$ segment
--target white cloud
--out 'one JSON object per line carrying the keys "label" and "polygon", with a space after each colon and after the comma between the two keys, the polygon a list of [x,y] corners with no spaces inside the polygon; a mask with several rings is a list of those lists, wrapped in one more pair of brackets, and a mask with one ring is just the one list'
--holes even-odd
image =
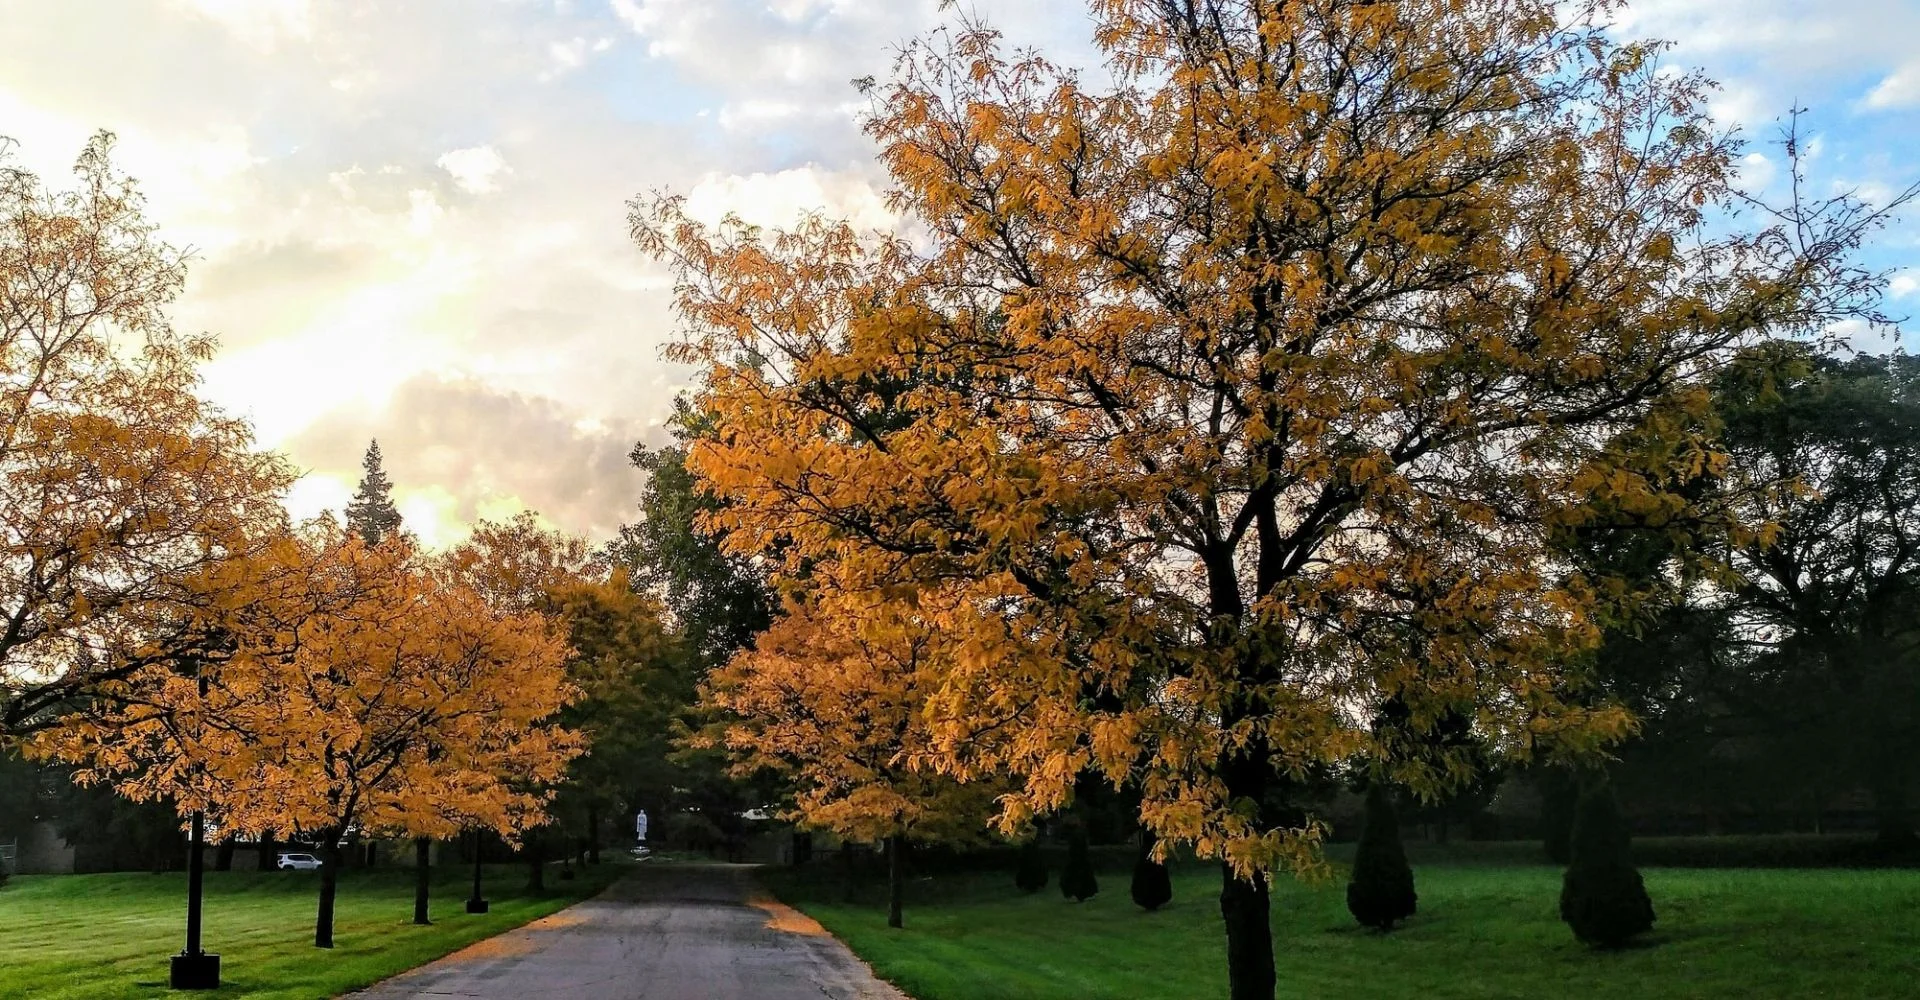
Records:
{"label": "white cloud", "polygon": [[1867,107],[1874,109],[1890,109],[1920,106],[1920,63],[1909,63],[1887,76],[1869,92],[1864,102]]}
{"label": "white cloud", "polygon": [[1765,192],[1770,188],[1778,174],[1778,169],[1769,157],[1759,152],[1750,152],[1740,159],[1737,169],[1737,176],[1741,185],[1748,193],[1757,194]]}
{"label": "white cloud", "polygon": [[499,190],[499,176],[511,172],[504,160],[492,146],[480,146],[449,151],[438,158],[435,163],[451,175],[461,189],[473,194],[484,194]]}
{"label": "white cloud", "polygon": [[312,20],[309,0],[174,0],[181,6],[217,23],[250,47],[270,53],[286,44],[305,40],[311,36]]}
{"label": "white cloud", "polygon": [[860,174],[829,172],[813,165],[776,172],[745,175],[708,175],[686,193],[686,208],[693,217],[712,223],[731,212],[749,223],[768,227],[789,226],[809,212],[845,219],[860,229],[893,229],[900,220],[886,205],[883,194]]}
{"label": "white cloud", "polygon": [[1920,270],[1909,269],[1894,273],[1889,282],[1889,293],[1892,298],[1897,300],[1906,298],[1920,290]]}

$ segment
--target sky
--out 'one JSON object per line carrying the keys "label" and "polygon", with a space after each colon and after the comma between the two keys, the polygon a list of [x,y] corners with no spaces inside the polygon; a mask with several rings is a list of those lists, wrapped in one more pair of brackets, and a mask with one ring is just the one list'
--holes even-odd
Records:
{"label": "sky", "polygon": [[[369,438],[379,438],[406,522],[431,545],[455,541],[473,520],[533,508],[557,526],[603,540],[633,516],[643,480],[626,457],[636,442],[664,442],[663,419],[692,374],[660,356],[675,330],[666,270],[642,257],[627,237],[626,202],[654,191],[685,193],[695,214],[779,225],[813,209],[878,228],[893,225],[851,80],[886,76],[898,45],[954,16],[926,0],[0,0],[0,134],[16,141],[15,159],[57,184],[94,130],[118,134],[117,163],[140,181],[163,238],[194,251],[188,286],[172,313],[177,327],[217,333],[223,348],[206,370],[206,396],[254,421],[261,439],[308,473],[289,498],[296,515],[345,506]],[[1621,35],[1670,39],[1667,65],[1702,68],[1720,83],[1713,112],[1752,140],[1742,170],[1756,187],[1782,183],[1776,124],[1790,107],[1807,107],[1815,185],[1885,199],[1920,170],[1920,0],[1643,0],[1618,16]],[[1082,0],[968,0],[965,9],[1066,65],[1097,66]],[[1920,213],[1886,231],[1867,259],[1888,272],[1895,312],[1920,302]]]}

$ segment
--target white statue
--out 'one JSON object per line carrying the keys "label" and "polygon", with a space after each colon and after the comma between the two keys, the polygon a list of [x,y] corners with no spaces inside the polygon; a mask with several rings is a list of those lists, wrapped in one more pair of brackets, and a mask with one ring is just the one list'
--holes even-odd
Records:
{"label": "white statue", "polygon": [[645,810],[641,810],[636,813],[635,824],[636,840],[642,843],[646,842],[648,830],[648,818]]}

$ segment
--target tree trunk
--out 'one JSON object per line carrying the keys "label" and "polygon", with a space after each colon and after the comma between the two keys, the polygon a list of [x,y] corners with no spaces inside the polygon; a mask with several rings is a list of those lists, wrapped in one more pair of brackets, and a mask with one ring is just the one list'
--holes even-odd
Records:
{"label": "tree trunk", "polygon": [[220,842],[217,849],[214,867],[216,871],[231,871],[236,851],[236,839],[232,836],[228,836]]}
{"label": "tree trunk", "polygon": [[[1230,864],[1222,860],[1221,910],[1226,934],[1230,1000],[1275,1000],[1276,974],[1270,923],[1270,892],[1264,876],[1256,875],[1252,880],[1237,878]],[[1237,807],[1251,806],[1258,829],[1266,830],[1270,819],[1266,803],[1271,775],[1264,747],[1250,746],[1224,764],[1222,773],[1230,801]]]}
{"label": "tree trunk", "polygon": [[314,943],[317,948],[333,948],[333,924],[338,873],[344,853],[336,845],[337,835],[329,833],[327,837],[328,846],[323,849],[318,910],[316,918]]}
{"label": "tree trunk", "polygon": [[544,876],[542,843],[539,830],[528,832],[525,852],[529,863],[529,879],[527,885],[527,891],[534,893],[544,892]]}
{"label": "tree trunk", "polygon": [[888,838],[886,844],[889,886],[888,913],[887,923],[890,928],[899,929],[903,928],[904,867],[903,863],[904,843],[900,836],[896,835]]}
{"label": "tree trunk", "polygon": [[587,811],[588,838],[587,843],[587,863],[593,865],[600,864],[599,849],[600,818],[597,804],[588,804]]}
{"label": "tree trunk", "polygon": [[856,875],[856,867],[853,846],[850,842],[843,839],[840,846],[840,851],[844,865],[844,902],[851,903],[855,900],[857,880]]}
{"label": "tree trunk", "polygon": [[431,840],[426,837],[420,837],[415,839],[415,856],[416,878],[414,913],[413,922],[417,925],[429,925],[430,864]]}
{"label": "tree trunk", "polygon": [[258,871],[269,871],[277,869],[277,841],[272,833],[261,834],[257,844],[258,855],[256,859]]}
{"label": "tree trunk", "polygon": [[1269,890],[1264,880],[1247,881],[1236,877],[1229,864],[1222,862],[1223,882],[1221,906],[1227,937],[1229,992],[1230,1000],[1274,1000],[1276,977],[1270,923]]}

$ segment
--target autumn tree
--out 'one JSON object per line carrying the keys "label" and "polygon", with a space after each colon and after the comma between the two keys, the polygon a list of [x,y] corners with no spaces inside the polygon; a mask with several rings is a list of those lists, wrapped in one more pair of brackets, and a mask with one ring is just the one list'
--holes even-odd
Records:
{"label": "autumn tree", "polygon": [[295,476],[281,458],[256,450],[250,427],[200,399],[198,367],[215,349],[211,337],[177,333],[165,315],[185,280],[184,254],[156,237],[136,184],[111,166],[112,135],[102,132],[89,142],[75,165],[75,186],[56,190],[10,161],[11,143],[0,137],[0,740],[50,726],[65,708],[104,694],[125,676],[204,646],[198,612],[223,598],[204,589],[209,565],[247,554],[285,525],[279,498]]}
{"label": "autumn tree", "polygon": [[544,821],[545,791],[578,751],[578,735],[550,721],[574,694],[564,675],[565,639],[539,613],[504,611],[475,592],[421,571],[405,543],[370,548],[357,536],[324,523],[302,534],[287,536],[260,557],[222,568],[244,581],[247,601],[221,619],[229,639],[222,654],[189,673],[152,667],[129,678],[126,703],[68,718],[33,745],[34,751],[80,764],[77,781],[110,783],[134,800],[170,799],[181,812],[203,811],[224,830],[313,837],[324,856],[314,944],[330,948],[341,839],[350,831],[447,837],[463,826],[483,826],[509,837]]}
{"label": "autumn tree", "polygon": [[924,620],[831,589],[818,597],[796,597],[767,633],[708,677],[704,700],[721,716],[703,739],[731,750],[742,774],[771,768],[789,775],[795,788],[793,814],[803,825],[833,831],[845,840],[884,844],[888,857],[889,927],[903,927],[904,854],[909,841],[963,843],[983,838],[996,788],[990,783],[963,784],[917,764],[935,749],[923,715],[931,676],[925,666],[935,641]]}
{"label": "autumn tree", "polygon": [[1810,330],[1865,308],[1882,283],[1847,264],[1876,214],[1799,208],[1758,233],[1723,224],[1738,143],[1706,117],[1703,79],[1660,70],[1655,45],[1618,43],[1577,8],[1536,0],[1097,0],[1096,33],[1117,84],[1102,92],[971,22],[907,48],[868,120],[902,211],[926,239],[867,238],[824,218],[771,234],[732,220],[702,226],[671,196],[636,202],[631,220],[639,245],[677,268],[682,359],[701,364],[718,435],[692,444],[687,463],[726,504],[708,516],[736,553],[772,553],[795,579],[829,566],[850,599],[917,608],[941,594],[930,717],[934,766],[962,778],[1012,771],[1025,779],[998,816],[1009,832],[1063,803],[1088,766],[1142,790],[1141,820],[1163,838],[1220,861],[1231,996],[1267,1000],[1275,987],[1267,876],[1286,867],[1317,869],[1318,821],[1289,819],[1283,778],[1369,752],[1372,742],[1354,707],[1400,691],[1417,729],[1462,710],[1492,745],[1586,755],[1630,728],[1625,710],[1570,699],[1558,683],[1562,651],[1594,642],[1605,583],[1565,570],[1552,533],[1597,500],[1674,506],[1663,471],[1720,461],[1697,427],[1710,380],[1732,350],[1766,334]]}
{"label": "autumn tree", "polygon": [[[637,588],[627,568],[590,551],[583,540],[542,526],[531,512],[505,522],[481,522],[468,540],[445,555],[445,573],[487,594],[505,607],[540,611],[564,628],[571,646],[566,673],[581,695],[562,714],[564,724],[583,733],[591,751],[574,761],[556,791],[553,812],[560,824],[581,834],[586,850],[597,854],[603,815],[615,808],[662,800],[682,775],[673,760],[679,715],[694,702],[700,664],[686,640],[669,629],[660,599]],[[542,844],[535,836],[527,844],[532,872],[540,872]]]}
{"label": "autumn tree", "polygon": [[353,498],[346,509],[346,525],[371,546],[377,546],[387,537],[400,530],[402,519],[392,499],[392,484],[384,469],[383,457],[377,441],[373,439],[363,457],[363,474]]}

